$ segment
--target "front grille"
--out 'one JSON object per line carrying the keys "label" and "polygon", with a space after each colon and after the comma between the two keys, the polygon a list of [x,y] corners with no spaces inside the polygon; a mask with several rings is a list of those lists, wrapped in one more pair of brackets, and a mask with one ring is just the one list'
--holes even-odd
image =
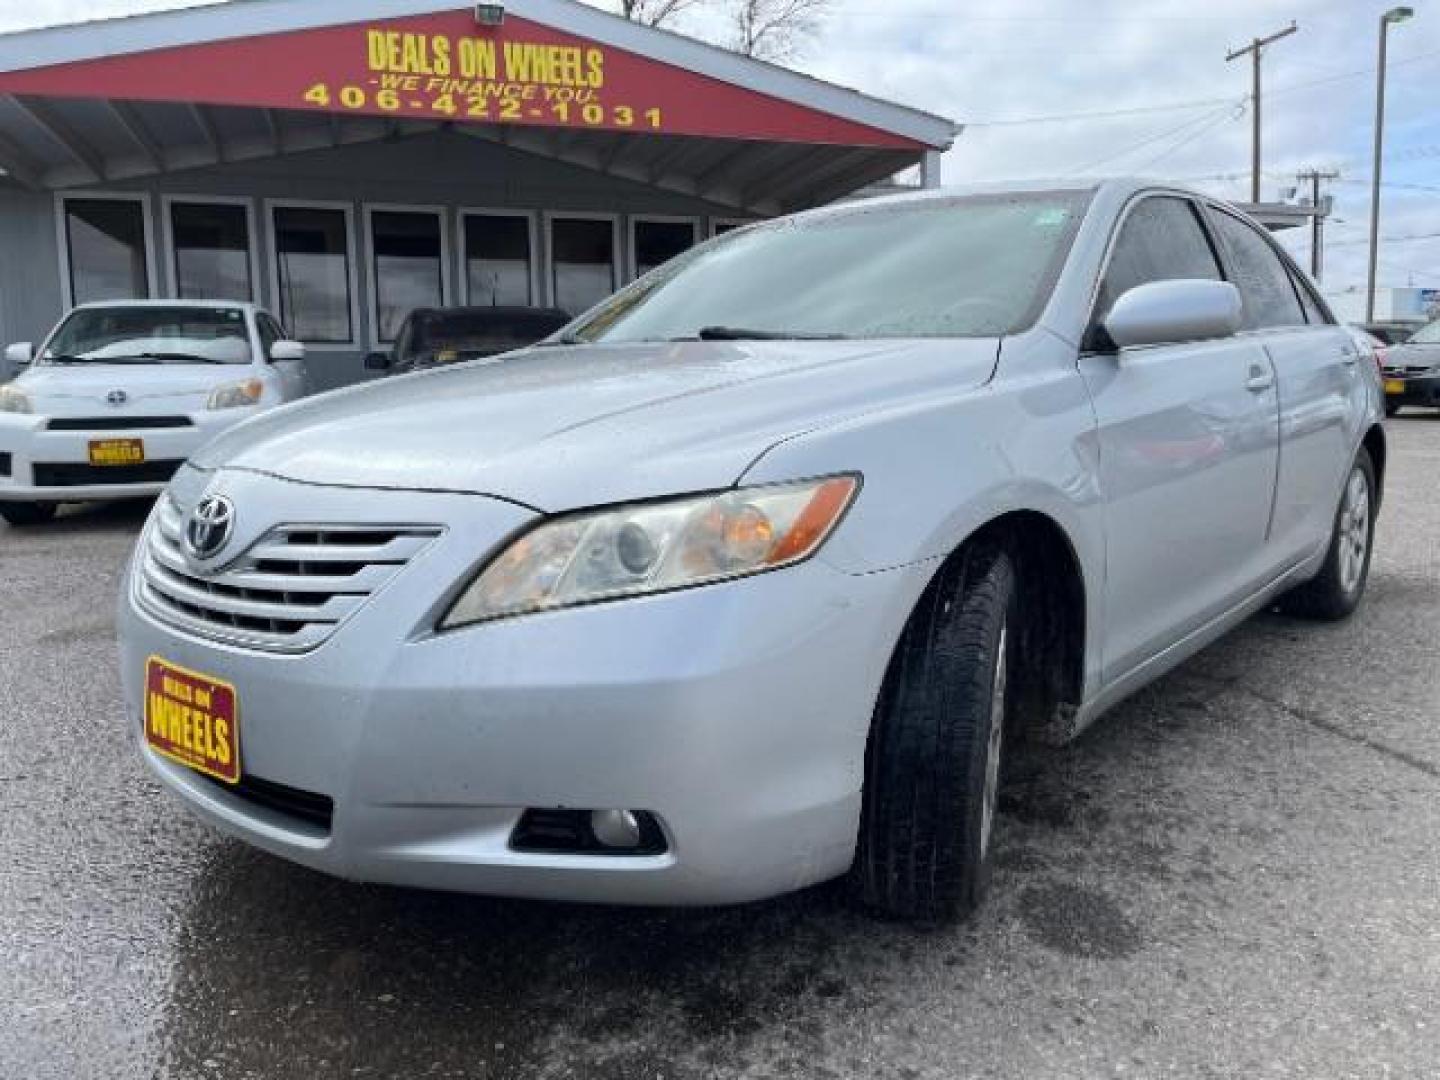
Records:
{"label": "front grille", "polygon": [[100,466],[70,463],[38,463],[33,466],[35,486],[55,488],[95,486],[167,483],[184,462],[179,460],[158,460],[135,465],[117,466]]}
{"label": "front grille", "polygon": [[49,420],[45,428],[50,431],[112,431],[193,428],[193,421],[183,416],[161,416],[152,417],[61,418]]}
{"label": "front grille", "polygon": [[329,796],[290,787],[251,776],[244,776],[237,785],[231,785],[207,776],[204,778],[221,790],[239,799],[329,833],[333,822],[334,802]]}
{"label": "front grille", "polygon": [[1400,378],[1419,376],[1428,374],[1435,370],[1433,365],[1403,366],[1387,366],[1384,370],[1384,374],[1389,377]]}
{"label": "front grille", "polygon": [[237,559],[216,572],[195,568],[182,552],[182,519],[178,508],[168,496],[160,504],[146,547],[139,583],[140,597],[149,611],[170,624],[200,636],[273,652],[300,653],[316,648],[440,534],[434,526],[284,525],[267,532]]}

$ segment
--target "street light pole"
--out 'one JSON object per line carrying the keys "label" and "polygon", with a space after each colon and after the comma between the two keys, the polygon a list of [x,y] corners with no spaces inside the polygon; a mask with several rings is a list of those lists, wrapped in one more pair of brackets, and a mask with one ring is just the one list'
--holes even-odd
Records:
{"label": "street light pole", "polygon": [[1261,58],[1264,47],[1297,32],[1298,26],[1293,20],[1289,27],[1265,38],[1256,38],[1245,48],[1231,51],[1225,58],[1228,63],[1249,53],[1253,60],[1252,87],[1252,182],[1251,203],[1260,203],[1261,171]]}
{"label": "street light pole", "polygon": [[1401,23],[1414,15],[1413,7],[1401,6],[1387,11],[1380,17],[1377,76],[1376,112],[1374,136],[1368,272],[1367,279],[1366,323],[1374,322],[1378,257],[1380,205],[1388,30],[1390,25]]}

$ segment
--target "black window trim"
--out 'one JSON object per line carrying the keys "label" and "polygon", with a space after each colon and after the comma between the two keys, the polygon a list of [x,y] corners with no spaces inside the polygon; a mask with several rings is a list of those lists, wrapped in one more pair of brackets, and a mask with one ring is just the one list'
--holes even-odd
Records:
{"label": "black window trim", "polygon": [[[1297,330],[1313,326],[1300,291],[1304,287],[1319,309],[1330,321],[1326,325],[1336,325],[1333,313],[1314,289],[1309,288],[1290,255],[1274,238],[1271,231],[1235,209],[1205,198],[1202,202],[1206,215],[1217,214],[1226,215],[1257,234],[1278,258],[1288,278],[1303,320],[1300,324],[1242,328],[1240,334],[1271,333]],[[1219,246],[1222,256],[1222,266],[1226,280],[1235,285],[1229,249],[1220,241]],[[1218,231],[1212,227],[1216,240],[1219,240]]]}
{"label": "black window trim", "polygon": [[1182,201],[1188,204],[1206,240],[1223,280],[1228,281],[1228,269],[1222,257],[1219,242],[1204,208],[1204,201],[1192,193],[1178,189],[1157,187],[1144,189],[1133,194],[1122,208],[1113,223],[1099,269],[1092,282],[1088,318],[1079,351],[1081,355],[1115,355],[1120,351],[1105,331],[1101,322],[1103,316],[1098,310],[1102,285],[1109,270],[1122,230],[1137,207],[1144,201],[1154,198],[1168,198]]}

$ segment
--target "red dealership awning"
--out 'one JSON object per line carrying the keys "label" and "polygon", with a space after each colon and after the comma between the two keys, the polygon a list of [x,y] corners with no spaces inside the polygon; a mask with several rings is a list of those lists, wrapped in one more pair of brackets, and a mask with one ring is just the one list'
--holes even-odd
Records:
{"label": "red dealership awning", "polygon": [[513,0],[500,26],[484,24],[473,7],[437,11],[417,0],[247,0],[239,2],[0,37],[0,168],[30,187],[59,187],[428,131],[443,126],[522,149],[761,213],[832,199],[948,149],[959,130],[955,124],[676,35],[644,27],[568,0]]}

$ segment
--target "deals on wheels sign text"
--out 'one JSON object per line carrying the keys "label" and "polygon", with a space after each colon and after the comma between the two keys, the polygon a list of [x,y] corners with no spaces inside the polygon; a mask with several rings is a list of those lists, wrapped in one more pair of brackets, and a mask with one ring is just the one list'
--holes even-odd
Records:
{"label": "deals on wheels sign text", "polygon": [[370,108],[407,115],[487,121],[532,122],[664,131],[664,108],[650,100],[617,100],[606,88],[607,50],[597,46],[557,45],[542,42],[407,32],[369,27],[365,33],[368,76],[360,83],[317,82],[306,89],[303,102],[316,107],[361,111]]}
{"label": "deals on wheels sign text", "polygon": [[905,149],[920,146],[906,138],[730,80],[686,69],[667,35],[654,35],[655,56],[512,15],[500,27],[479,25],[471,8],[379,22],[357,22],[148,49],[0,73],[0,94],[320,111],[334,114],[474,124],[512,125]]}

